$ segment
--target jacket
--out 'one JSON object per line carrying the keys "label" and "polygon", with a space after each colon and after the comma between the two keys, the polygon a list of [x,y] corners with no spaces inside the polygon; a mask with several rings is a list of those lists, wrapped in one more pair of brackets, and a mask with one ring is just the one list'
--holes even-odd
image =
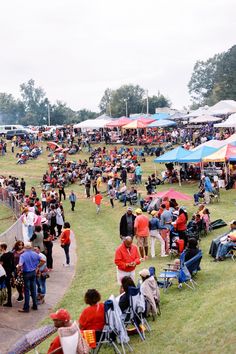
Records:
{"label": "jacket", "polygon": [[[114,262],[118,267],[118,269],[126,272],[130,272],[134,270],[136,266],[136,265],[140,264],[140,257],[137,246],[136,246],[132,244],[131,245],[130,249],[127,249],[124,244],[123,242],[116,250],[115,254],[115,258]],[[137,264],[134,266],[128,266],[127,264],[132,262],[134,262]]]}
{"label": "jacket", "polygon": [[[126,236],[134,236],[134,228],[131,235],[128,235],[128,231],[127,224],[126,214],[125,214],[121,217],[120,224],[120,235],[125,237]],[[132,217],[133,223],[134,225],[135,217],[132,213]]]}
{"label": "jacket", "polygon": [[185,215],[184,213],[180,215],[179,215],[176,221],[175,225],[176,231],[185,231],[187,228],[187,220]]}

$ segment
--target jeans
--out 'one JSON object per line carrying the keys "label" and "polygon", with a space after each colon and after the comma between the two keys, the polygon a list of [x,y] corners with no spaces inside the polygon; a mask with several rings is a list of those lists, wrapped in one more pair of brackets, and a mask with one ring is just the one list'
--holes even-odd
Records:
{"label": "jeans", "polygon": [[203,194],[198,192],[199,193],[195,193],[194,196],[194,202],[197,203],[199,202],[199,198],[204,198],[204,195]]}
{"label": "jeans", "polygon": [[75,206],[75,202],[73,201],[71,201],[71,210],[74,211]]}
{"label": "jeans", "polygon": [[66,264],[70,264],[70,260],[69,251],[70,244],[66,244],[65,246],[64,244],[64,248],[63,246],[66,258]]}
{"label": "jeans", "polygon": [[41,275],[40,276],[36,278],[37,289],[37,293],[45,296],[46,292],[46,277]]}
{"label": "jeans", "polygon": [[28,225],[28,236],[30,240],[32,236],[34,231],[34,226],[32,225]]}
{"label": "jeans", "polygon": [[23,272],[24,286],[24,293],[25,299],[23,309],[27,311],[29,310],[30,295],[32,298],[33,304],[33,308],[37,308],[36,289],[36,272],[34,271],[30,271],[32,272]]}
{"label": "jeans", "polygon": [[219,244],[216,256],[217,260],[219,258],[224,258],[230,250],[232,248],[236,245],[236,243],[231,241],[232,242],[228,242],[224,244]]}

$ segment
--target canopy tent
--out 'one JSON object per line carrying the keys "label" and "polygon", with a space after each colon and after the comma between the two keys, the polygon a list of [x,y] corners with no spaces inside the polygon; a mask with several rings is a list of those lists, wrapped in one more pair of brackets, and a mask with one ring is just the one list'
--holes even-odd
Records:
{"label": "canopy tent", "polygon": [[189,154],[189,150],[186,150],[180,146],[172,150],[167,152],[159,157],[154,159],[154,162],[159,163],[180,162],[178,161],[180,160]]}
{"label": "canopy tent", "polygon": [[113,119],[109,116],[105,114],[103,114],[94,119],[98,120],[102,120],[100,119],[105,120],[109,121]]}
{"label": "canopy tent", "polygon": [[224,140],[225,144],[230,144],[236,141],[236,133],[233,134],[228,138]]}
{"label": "canopy tent", "polygon": [[232,113],[236,112],[236,101],[232,100],[223,100],[221,101],[220,101],[213,106],[208,109],[207,114],[214,115],[223,115]]}
{"label": "canopy tent", "polygon": [[[74,125],[74,128],[89,129],[96,129],[103,128],[107,125],[108,121],[107,119],[89,119]],[[112,120],[111,117],[110,120]]]}
{"label": "canopy tent", "polygon": [[159,112],[161,113],[156,113],[151,116],[151,118],[155,119],[156,120],[161,120],[165,119],[164,120],[169,118],[170,116],[170,114],[169,113]]}
{"label": "canopy tent", "polygon": [[209,155],[210,155],[218,150],[217,148],[205,146],[203,146],[197,150],[194,151],[192,150],[189,151],[189,155],[186,156],[179,160],[180,163],[195,163],[202,162],[203,158]]}
{"label": "canopy tent", "polygon": [[232,114],[228,117],[228,119],[223,122],[215,124],[214,123],[214,127],[219,127],[228,128],[232,127],[236,128],[236,113]]}
{"label": "canopy tent", "polygon": [[106,127],[110,128],[117,127],[121,127],[131,122],[132,121],[128,118],[124,116],[125,117],[121,117],[115,120],[111,121],[107,123]]}
{"label": "canopy tent", "polygon": [[212,154],[207,156],[204,158],[203,159],[204,162],[224,162],[236,159],[236,146],[229,144],[227,144]]}
{"label": "canopy tent", "polygon": [[157,193],[150,195],[147,196],[150,198],[157,198],[157,197],[161,198],[168,197],[169,199],[186,200],[192,200],[192,197],[186,194],[178,192],[171,188],[167,191],[161,191]]}
{"label": "canopy tent", "polygon": [[203,106],[205,107],[200,107],[196,110],[192,111],[186,115],[184,115],[185,120],[186,118],[197,117],[203,115],[208,114],[207,112],[209,108],[208,106]]}
{"label": "canopy tent", "polygon": [[175,126],[178,124],[175,122],[170,120],[164,119],[162,120],[156,120],[149,124],[148,127],[148,128],[161,127],[166,127]]}
{"label": "canopy tent", "polygon": [[207,141],[201,144],[193,149],[191,150],[194,151],[195,151],[205,146],[207,147],[211,147],[216,148],[218,149],[227,144],[228,143],[224,141],[226,140],[211,140]]}
{"label": "canopy tent", "polygon": [[183,118],[187,115],[185,113],[177,112],[173,114],[168,117],[168,119],[173,120],[178,120],[185,119]]}
{"label": "canopy tent", "polygon": [[146,128],[148,124],[149,123],[143,123],[142,121],[138,120],[134,120],[129,123],[123,126],[122,128],[127,129],[139,129]]}
{"label": "canopy tent", "polygon": [[216,122],[222,120],[221,118],[209,115],[202,115],[195,118],[192,118],[190,119],[190,123],[195,124],[205,123],[212,122]]}

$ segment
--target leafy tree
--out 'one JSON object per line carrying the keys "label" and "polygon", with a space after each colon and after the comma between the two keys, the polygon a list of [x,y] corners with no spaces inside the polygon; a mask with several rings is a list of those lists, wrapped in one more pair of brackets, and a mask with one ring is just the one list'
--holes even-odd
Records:
{"label": "leafy tree", "polygon": [[190,81],[188,85],[189,91],[192,98],[194,104],[199,106],[207,104],[212,105],[220,100],[231,99],[236,99],[236,46],[234,46],[226,52],[214,55],[214,57],[210,58],[206,61],[197,61],[194,68]]}
{"label": "leafy tree", "polygon": [[18,123],[21,117],[25,115],[25,111],[24,106],[22,102],[18,100],[15,100],[13,96],[10,94],[4,93],[0,93],[0,120],[2,123],[9,124],[14,124]]}
{"label": "leafy tree", "polygon": [[112,96],[113,91],[111,89],[107,88],[105,91],[103,96],[99,104],[99,109],[100,107],[101,112],[109,114],[109,111],[108,106],[111,104]]}
{"label": "leafy tree", "polygon": [[157,108],[170,107],[171,105],[171,104],[170,100],[163,95],[159,93],[158,92],[158,96],[154,95],[154,96],[149,97],[149,113],[151,114],[155,114],[156,107]]}

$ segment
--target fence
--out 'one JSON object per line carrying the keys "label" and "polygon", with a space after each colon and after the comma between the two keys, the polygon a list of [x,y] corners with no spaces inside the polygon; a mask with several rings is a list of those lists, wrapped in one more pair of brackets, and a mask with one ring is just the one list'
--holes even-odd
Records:
{"label": "fence", "polygon": [[8,191],[4,188],[0,188],[0,203],[1,203],[11,208],[17,220],[11,227],[1,234],[0,235],[0,243],[5,242],[8,246],[10,250],[13,246],[16,240],[23,239],[22,228],[22,224],[20,219],[19,218],[21,214],[21,206],[19,202],[17,200],[14,195],[14,193]]}

